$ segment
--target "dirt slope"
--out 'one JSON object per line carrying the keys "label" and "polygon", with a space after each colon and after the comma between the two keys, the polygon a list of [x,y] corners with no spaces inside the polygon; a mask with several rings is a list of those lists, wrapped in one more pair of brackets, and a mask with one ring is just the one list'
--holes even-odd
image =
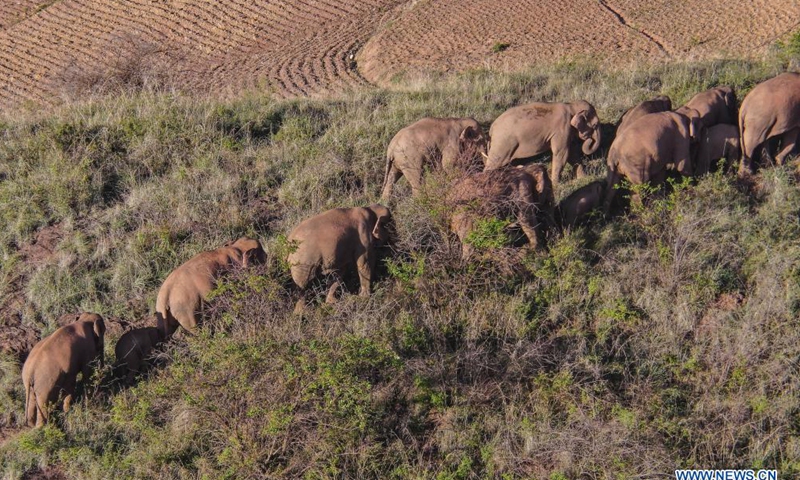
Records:
{"label": "dirt slope", "polygon": [[449,0],[109,0],[7,0],[0,5],[0,109],[27,102],[50,104],[110,76],[133,83],[153,79],[191,92],[233,92],[250,87],[270,89],[282,96],[302,96],[338,92],[369,82],[383,85],[399,75],[431,71],[453,71],[485,66],[512,69],[540,60],[553,60],[572,55],[621,61],[757,54],[783,34],[800,27],[800,3],[795,0],[708,0],[700,10],[695,2],[672,0],[523,0],[503,2],[477,0],[467,3]]}
{"label": "dirt slope", "polygon": [[[677,59],[728,55],[745,56],[758,53],[780,36],[800,26],[800,3],[793,0],[760,0],[748,1],[708,0],[699,10],[696,2],[673,0],[523,0],[512,2],[477,0],[466,5],[458,0],[438,0],[418,3],[368,41],[361,55],[363,76],[371,82],[385,84],[395,76],[432,71],[448,71],[487,66],[512,69],[538,60],[552,61],[568,56],[599,58],[615,61]],[[492,51],[500,43],[508,46],[502,52]]]}
{"label": "dirt slope", "polygon": [[[258,84],[275,90],[281,95],[307,95],[345,88],[363,83],[350,57],[374,31],[383,15],[401,2],[397,0],[293,0],[272,1],[226,0],[211,2],[199,0],[62,0],[40,9],[21,4],[3,7],[0,19],[4,28],[0,32],[0,104],[7,107],[27,101],[47,104],[57,101],[57,96],[78,79],[87,80],[88,73],[119,69],[138,61],[157,74],[166,75],[179,87],[188,90],[234,90]],[[30,14],[21,21],[11,21],[23,12]]]}

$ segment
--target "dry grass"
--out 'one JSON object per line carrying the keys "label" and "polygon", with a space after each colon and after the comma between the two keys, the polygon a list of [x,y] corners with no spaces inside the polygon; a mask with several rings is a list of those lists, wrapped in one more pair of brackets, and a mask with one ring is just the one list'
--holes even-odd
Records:
{"label": "dry grass", "polygon": [[[385,146],[397,130],[422,116],[474,116],[484,125],[509,106],[529,100],[589,99],[607,124],[636,101],[662,92],[678,104],[706,86],[727,83],[744,91],[784,67],[773,63],[720,62],[618,71],[569,63],[512,75],[477,72],[405,91],[365,91],[332,101],[275,101],[261,94],[224,102],[149,91],[73,105],[50,114],[4,120],[0,129],[0,216],[7,227],[0,232],[0,278],[19,278],[26,301],[21,322],[45,334],[53,330],[58,315],[86,308],[137,325],[152,311],[158,287],[169,271],[196,253],[244,234],[261,238],[269,255],[265,266],[235,274],[218,288],[201,335],[172,342],[161,354],[158,365],[135,388],[119,390],[107,377],[96,379],[71,413],[44,429],[15,432],[0,448],[4,477],[19,478],[38,469],[54,469],[71,478],[485,478],[616,479],[667,475],[677,467],[777,468],[786,480],[800,474],[797,414],[800,403],[797,351],[800,189],[790,168],[764,169],[753,192],[722,172],[645,198],[645,205],[613,218],[549,235],[547,252],[530,252],[486,241],[469,263],[460,259],[459,246],[449,233],[445,175],[430,175],[419,198],[411,198],[405,181],[400,182],[392,205],[399,239],[381,263],[381,276],[370,299],[346,294],[338,305],[318,305],[302,317],[290,313],[296,299],[287,274],[285,234],[302,219],[330,207],[371,204],[381,192]],[[0,371],[0,427],[18,429],[23,411],[18,362],[4,355]],[[58,226],[60,234],[52,253],[35,264],[18,260],[44,226]],[[590,179],[564,182],[558,197],[602,174],[602,151],[589,164]]]}

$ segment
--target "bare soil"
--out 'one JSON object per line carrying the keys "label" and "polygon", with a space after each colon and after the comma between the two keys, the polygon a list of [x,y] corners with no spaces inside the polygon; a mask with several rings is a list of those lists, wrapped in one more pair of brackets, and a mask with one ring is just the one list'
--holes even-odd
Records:
{"label": "bare soil", "polygon": [[385,85],[397,78],[437,71],[459,71],[482,66],[513,70],[540,61],[550,61],[570,57],[632,61],[678,58],[757,55],[783,35],[800,27],[800,3],[793,0],[710,0],[702,5],[674,0],[522,0],[513,2],[438,0],[224,0],[213,2],[190,0],[155,2],[148,0],[11,0],[0,4],[0,109],[27,103],[53,104],[81,90],[70,84],[93,83],[114,75],[128,77],[131,68],[155,82],[201,94],[228,94],[251,88],[270,90],[281,96],[314,96],[340,92],[368,83]]}

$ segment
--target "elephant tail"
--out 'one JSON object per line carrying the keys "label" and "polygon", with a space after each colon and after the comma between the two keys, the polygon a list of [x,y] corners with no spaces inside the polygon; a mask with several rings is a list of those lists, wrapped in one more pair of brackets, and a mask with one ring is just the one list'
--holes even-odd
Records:
{"label": "elephant tail", "polygon": [[384,181],[382,187],[385,191],[386,185],[389,181],[389,175],[391,171],[394,161],[394,155],[391,153],[387,153],[386,160],[384,176]]}
{"label": "elephant tail", "polygon": [[26,404],[25,408],[26,414],[26,418],[28,425],[33,426],[36,424],[37,402],[35,396],[35,392],[33,386],[33,379],[32,376],[26,387]]}

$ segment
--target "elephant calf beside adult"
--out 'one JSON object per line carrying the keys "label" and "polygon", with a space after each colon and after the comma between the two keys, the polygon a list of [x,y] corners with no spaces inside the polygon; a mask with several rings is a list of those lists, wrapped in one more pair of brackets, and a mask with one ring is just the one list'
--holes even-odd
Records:
{"label": "elephant calf beside adult", "polygon": [[378,255],[378,248],[388,243],[393,236],[393,221],[390,209],[382,205],[374,204],[368,207],[346,208],[332,209],[305,220],[292,230],[287,239],[296,248],[287,257],[292,277],[297,286],[304,292],[304,296],[298,301],[295,311],[299,312],[305,307],[305,294],[312,281],[324,276],[329,282],[326,300],[329,304],[335,302],[336,294],[346,274],[356,271],[360,281],[360,296],[370,296],[372,282],[375,278]]}
{"label": "elephant calf beside adult", "polygon": [[533,249],[544,246],[546,227],[554,226],[554,195],[551,181],[544,166],[537,164],[531,164],[520,167],[503,169],[495,172],[482,172],[469,175],[455,182],[448,191],[446,202],[454,211],[450,222],[451,231],[457,235],[462,245],[462,258],[470,257],[473,249],[467,240],[474,227],[474,223],[477,218],[493,217],[498,218],[515,217]]}
{"label": "elephant calf beside adult", "polygon": [[583,154],[590,155],[596,152],[601,143],[600,121],[593,106],[584,100],[571,103],[532,103],[511,108],[499,116],[490,127],[490,144],[485,171],[496,170],[518,159],[526,159],[549,151],[553,154],[551,179],[554,185],[558,184],[561,173],[567,163],[577,166],[577,174],[582,177],[583,171],[579,156],[572,144],[577,140],[582,142],[581,148]]}
{"label": "elephant calf beside adult", "polygon": [[779,139],[781,144],[780,149],[774,156],[776,164],[782,165],[788,155],[796,149],[800,130],[800,73],[784,73],[757,85],[745,98],[740,108],[739,121],[741,152],[740,176],[753,173],[753,160],[759,160],[761,146],[771,155],[771,140]]}
{"label": "elephant calf beside adult", "polygon": [[608,215],[615,192],[615,186],[623,175],[634,185],[646,183],[660,184],[664,182],[668,170],[673,169],[684,175],[693,175],[692,150],[698,139],[702,129],[702,124],[699,119],[699,113],[687,108],[684,114],[676,112],[664,112],[648,114],[638,119],[615,139],[608,153],[607,162],[608,170],[604,203],[604,212]]}
{"label": "elephant calf beside adult", "polygon": [[120,377],[124,377],[125,384],[129,385],[133,385],[136,375],[142,371],[147,359],[153,351],[164,339],[162,331],[155,327],[145,327],[131,330],[122,335],[115,346],[115,353],[116,357],[115,370]]}
{"label": "elephant calf beside adult", "polygon": [[75,321],[58,329],[51,335],[37,343],[31,351],[23,366],[22,377],[26,398],[26,420],[29,425],[41,426],[49,420],[51,407],[63,400],[63,412],[68,412],[74,396],[77,380],[77,375],[81,372],[84,384],[90,379],[93,369],[92,363],[98,359],[101,369],[103,365],[104,338],[106,329],[103,318],[99,315],[91,313],[83,313],[76,317]]}
{"label": "elephant calf beside adult", "polygon": [[390,197],[395,183],[404,175],[408,181],[415,196],[422,184],[422,175],[425,168],[441,168],[446,171],[459,167],[469,170],[474,167],[479,170],[482,164],[481,154],[486,155],[487,138],[481,127],[474,118],[433,118],[429,117],[420,120],[400,130],[392,139],[387,149],[386,166],[382,196],[384,201]]}
{"label": "elephant calf beside adult", "polygon": [[158,294],[156,306],[157,327],[164,339],[169,338],[180,326],[193,334],[200,320],[202,308],[208,294],[215,288],[218,278],[235,267],[247,267],[254,263],[263,263],[266,259],[266,255],[260,243],[254,239],[244,237],[215,250],[202,252],[189,260],[172,272],[163,283]]}

